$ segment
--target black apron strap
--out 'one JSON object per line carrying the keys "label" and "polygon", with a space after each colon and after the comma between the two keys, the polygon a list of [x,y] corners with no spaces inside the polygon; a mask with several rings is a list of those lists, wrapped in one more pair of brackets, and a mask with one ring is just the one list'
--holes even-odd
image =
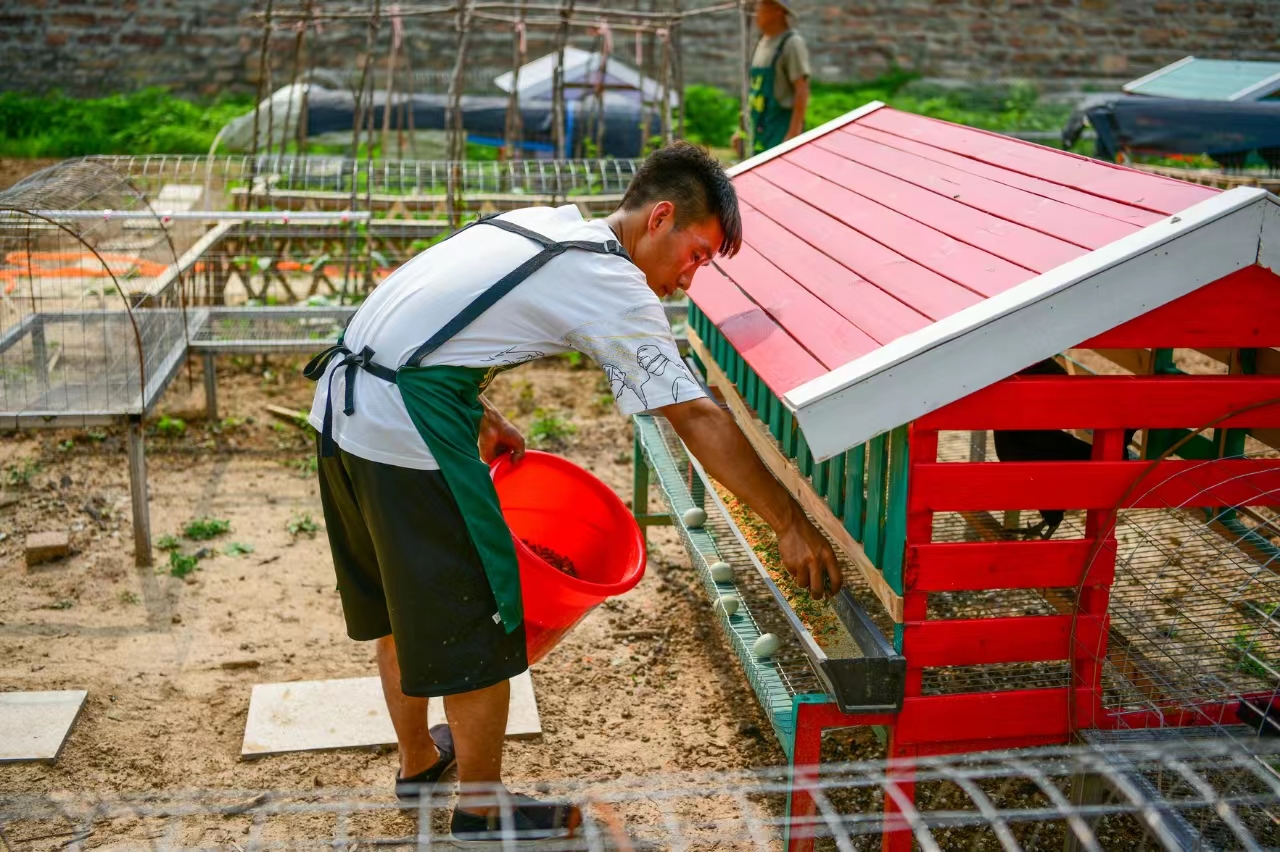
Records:
{"label": "black apron strap", "polygon": [[405,362],[406,366],[420,366],[421,361],[465,328],[517,286],[552,259],[570,249],[584,250],[596,253],[613,254],[630,259],[618,240],[608,240],[603,243],[584,241],[557,242],[523,227],[501,219],[491,218],[482,220],[475,224],[488,224],[525,237],[542,245],[543,249],[483,292],[418,348]]}
{"label": "black apron strap", "polygon": [[782,57],[786,44],[794,34],[794,30],[788,30],[783,36],[778,45],[771,63],[769,67],[776,68]]}
{"label": "black apron strap", "polygon": [[[494,217],[488,217],[473,221],[447,238],[451,238],[475,225],[488,224],[527,238],[542,246],[542,250],[485,290],[416,350],[405,362],[405,366],[418,367],[421,361],[466,327],[523,281],[554,258],[570,249],[582,250],[603,254],[612,254],[631,260],[618,240],[608,240],[602,243],[583,241],[558,242],[519,225]],[[337,367],[329,375],[329,387],[321,433],[321,457],[334,456],[335,444],[332,435],[332,379],[341,369],[345,369],[344,414],[350,416],[355,412],[354,385],[357,370],[362,369],[393,385],[397,382],[396,371],[373,361],[375,351],[367,345],[355,354],[342,341],[316,355],[307,365],[303,375],[314,381],[321,380],[333,358],[341,357]]]}

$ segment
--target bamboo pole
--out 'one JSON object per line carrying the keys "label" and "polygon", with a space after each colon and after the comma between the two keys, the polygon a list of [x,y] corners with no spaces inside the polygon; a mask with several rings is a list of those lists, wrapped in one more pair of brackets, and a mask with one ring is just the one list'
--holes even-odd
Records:
{"label": "bamboo pole", "polygon": [[750,41],[750,0],[741,0],[740,9],[740,30],[742,57],[741,62],[741,118],[744,159],[751,157],[754,151],[754,128],[751,120],[750,89],[751,46]]}
{"label": "bamboo pole", "polygon": [[555,42],[555,59],[552,82],[553,86],[552,120],[556,159],[565,160],[567,147],[566,106],[564,92],[564,57],[570,22],[574,9],[574,0],[563,0],[560,9],[560,24],[557,30]]}
{"label": "bamboo pole", "polygon": [[458,197],[461,180],[461,168],[466,155],[465,138],[461,106],[467,49],[471,24],[471,13],[469,0],[464,0],[457,19],[458,39],[457,55],[448,95],[447,134],[447,169],[446,202],[447,216],[451,228],[459,228]]}
{"label": "bamboo pole", "polygon": [[669,145],[673,142],[670,102],[672,50],[670,30],[665,28],[658,31],[662,42],[661,81],[660,125],[664,145]]}
{"label": "bamboo pole", "polygon": [[527,59],[527,41],[524,23],[524,1],[520,1],[519,19],[513,28],[513,61],[512,83],[508,102],[505,131],[505,143],[509,158],[517,162],[521,161],[523,156],[523,119],[520,107],[519,90],[520,72]]}
{"label": "bamboo pole", "polygon": [[600,64],[598,70],[596,85],[596,101],[594,138],[596,157],[603,157],[604,141],[606,129],[605,116],[605,85],[607,77],[607,67],[612,47],[612,37],[608,28],[608,23],[601,21]]}
{"label": "bamboo pole", "polygon": [[286,141],[289,136],[289,127],[292,120],[294,97],[296,93],[302,68],[302,59],[305,36],[308,25],[304,22],[297,26],[294,48],[293,65],[290,90],[291,92],[285,115],[284,127],[281,139],[281,155],[286,154]]}
{"label": "bamboo pole", "polygon": [[390,48],[388,52],[386,76],[386,85],[383,120],[381,128],[380,143],[381,156],[384,161],[389,157],[389,138],[394,98],[394,80],[395,64],[399,48],[399,22],[392,11],[392,24],[389,35],[390,39]]}
{"label": "bamboo pole", "polygon": [[673,23],[672,28],[673,52],[673,73],[677,99],[677,125],[676,136],[681,139],[685,138],[685,91],[684,75],[682,26],[683,18],[681,0],[672,0]]}
{"label": "bamboo pole", "polygon": [[262,99],[267,78],[268,54],[272,24],[272,16],[273,0],[266,0],[264,26],[259,61],[259,76],[257,97],[254,110],[253,131],[251,146],[251,160],[248,191],[246,195],[246,209],[251,209],[257,173],[257,159],[259,143],[259,131]]}

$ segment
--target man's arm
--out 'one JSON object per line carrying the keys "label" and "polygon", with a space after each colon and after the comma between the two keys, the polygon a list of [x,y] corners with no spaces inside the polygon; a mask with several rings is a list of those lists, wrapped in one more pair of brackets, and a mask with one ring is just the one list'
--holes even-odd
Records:
{"label": "man's arm", "polygon": [[821,599],[837,592],[842,582],[841,571],[829,543],[809,521],[798,504],[763,464],[732,416],[709,399],[702,398],[657,409],[667,418],[686,445],[710,475],[762,517],[777,534],[783,564],[799,585],[807,589],[813,598]]}
{"label": "man's arm", "polygon": [[808,78],[804,77],[793,82],[794,90],[794,100],[790,126],[786,138],[791,139],[804,132],[807,107],[810,96],[810,83]]}

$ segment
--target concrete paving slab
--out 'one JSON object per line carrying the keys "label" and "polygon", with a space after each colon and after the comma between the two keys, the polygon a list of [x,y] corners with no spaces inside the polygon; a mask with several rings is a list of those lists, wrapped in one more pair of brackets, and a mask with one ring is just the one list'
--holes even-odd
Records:
{"label": "concrete paving slab", "polygon": [[55,762],[68,735],[82,708],[87,695],[86,690],[0,693],[0,762],[29,761]]}
{"label": "concrete paving slab", "polygon": [[[377,746],[396,743],[395,732],[386,709],[379,677],[259,684],[252,691],[241,755],[249,758],[289,752]],[[526,738],[540,736],[541,727],[530,675],[527,671],[513,680],[507,734],[511,738]],[[428,706],[428,721],[432,726],[446,721],[442,699],[432,699]]]}

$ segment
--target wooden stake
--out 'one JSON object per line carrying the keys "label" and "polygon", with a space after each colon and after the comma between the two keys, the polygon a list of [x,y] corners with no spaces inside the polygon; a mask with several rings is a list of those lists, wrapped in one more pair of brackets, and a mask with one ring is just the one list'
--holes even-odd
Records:
{"label": "wooden stake", "polygon": [[750,73],[752,58],[752,47],[750,43],[750,0],[742,0],[740,15],[740,35],[742,55],[741,114],[743,149],[743,159],[751,158],[754,151],[754,129],[751,119],[750,96]]}
{"label": "wooden stake", "polygon": [[448,96],[447,131],[447,154],[448,164],[446,202],[447,215],[451,228],[458,229],[460,222],[458,206],[462,164],[465,159],[466,150],[461,105],[467,47],[471,23],[471,0],[463,0],[457,19],[458,37],[458,50]]}

